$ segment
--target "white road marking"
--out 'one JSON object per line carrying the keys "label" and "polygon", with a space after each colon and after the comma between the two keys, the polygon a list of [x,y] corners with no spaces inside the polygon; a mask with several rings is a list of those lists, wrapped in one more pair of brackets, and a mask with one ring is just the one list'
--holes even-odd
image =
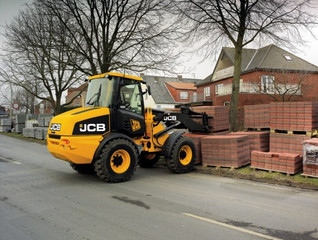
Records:
{"label": "white road marking", "polygon": [[19,165],[23,163],[10,159],[6,158],[0,156],[0,160],[4,161],[4,162],[16,164]]}
{"label": "white road marking", "polygon": [[217,221],[212,219],[206,218],[196,215],[188,213],[182,213],[182,214],[187,216],[190,217],[207,222],[224,227],[228,228],[245,233],[256,236],[266,239],[275,240],[281,240],[283,239],[276,238],[271,236],[256,232],[246,229],[228,224]]}

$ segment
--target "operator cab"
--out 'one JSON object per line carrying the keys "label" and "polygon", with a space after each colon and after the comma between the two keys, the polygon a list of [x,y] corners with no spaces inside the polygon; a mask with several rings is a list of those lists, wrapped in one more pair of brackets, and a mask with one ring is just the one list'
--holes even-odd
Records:
{"label": "operator cab", "polygon": [[124,133],[131,137],[142,136],[145,131],[144,108],[143,93],[141,87],[141,83],[144,83],[141,78],[133,76],[116,73],[108,73],[99,75],[88,78],[89,82],[85,106],[88,107],[102,107],[110,109],[111,131],[119,131]]}

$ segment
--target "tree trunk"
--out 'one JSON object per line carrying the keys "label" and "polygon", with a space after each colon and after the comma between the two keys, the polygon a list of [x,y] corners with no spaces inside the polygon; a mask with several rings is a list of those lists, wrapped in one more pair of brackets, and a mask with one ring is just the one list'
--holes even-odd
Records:
{"label": "tree trunk", "polygon": [[238,131],[238,113],[239,97],[240,77],[241,73],[242,53],[242,46],[236,46],[235,48],[234,73],[232,85],[232,91],[230,107],[230,132],[234,132]]}

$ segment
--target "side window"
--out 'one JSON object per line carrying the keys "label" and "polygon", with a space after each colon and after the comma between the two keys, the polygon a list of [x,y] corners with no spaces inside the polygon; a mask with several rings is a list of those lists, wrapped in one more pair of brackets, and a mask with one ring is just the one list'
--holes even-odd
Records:
{"label": "side window", "polygon": [[142,105],[141,94],[139,90],[139,86],[137,83],[134,83],[130,84],[124,85],[120,87],[120,108],[123,109],[127,110],[140,114],[142,114]]}
{"label": "side window", "polygon": [[266,75],[262,75],[261,78],[261,91],[264,93],[274,93],[274,76]]}

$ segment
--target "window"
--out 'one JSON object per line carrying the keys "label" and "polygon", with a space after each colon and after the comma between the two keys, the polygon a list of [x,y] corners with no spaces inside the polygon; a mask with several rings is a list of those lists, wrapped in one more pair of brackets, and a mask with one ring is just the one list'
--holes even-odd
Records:
{"label": "window", "polygon": [[180,99],[184,99],[182,100],[187,99],[188,99],[188,92],[180,92]]}
{"label": "window", "polygon": [[205,87],[204,90],[204,100],[205,98],[205,97],[209,97],[210,95],[210,87]]}
{"label": "window", "polygon": [[194,92],[192,98],[192,102],[197,102],[197,94],[198,93]]}
{"label": "window", "polygon": [[225,103],[224,101],[224,106],[229,106],[230,104],[229,100],[228,102],[227,100]]}
{"label": "window", "polygon": [[294,60],[290,57],[292,56],[286,55],[284,55],[284,58],[288,61],[290,62]]}
{"label": "window", "polygon": [[274,81],[275,77],[274,76],[266,75],[262,75],[261,78],[261,92],[264,93],[274,93]]}
{"label": "window", "polygon": [[141,95],[139,89],[139,85],[136,83],[132,81],[124,80],[124,82],[121,87],[120,90],[120,108],[134,112],[140,114],[142,114],[142,106]]}

